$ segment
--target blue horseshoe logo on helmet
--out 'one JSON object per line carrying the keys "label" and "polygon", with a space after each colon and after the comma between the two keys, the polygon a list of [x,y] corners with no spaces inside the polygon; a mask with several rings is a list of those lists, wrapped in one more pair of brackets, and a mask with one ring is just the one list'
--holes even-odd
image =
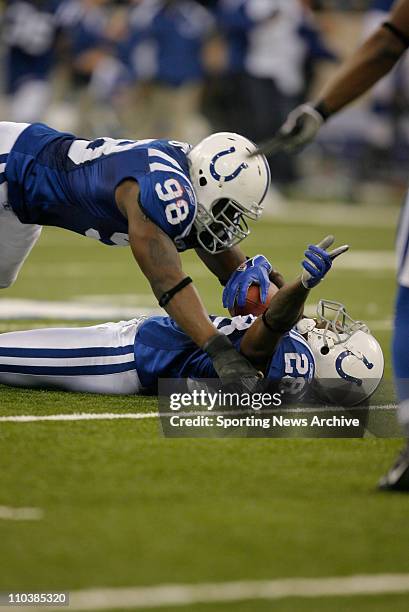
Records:
{"label": "blue horseshoe logo on helmet", "polygon": [[248,168],[248,164],[244,162],[231,174],[226,176],[223,176],[218,173],[215,167],[216,162],[222,157],[233,153],[237,150],[233,145],[231,148],[220,152],[215,155],[212,159],[210,163],[210,172],[213,178],[218,181],[222,181],[227,182],[231,181],[237,177],[244,169]]}
{"label": "blue horseshoe logo on helmet", "polygon": [[[356,384],[358,386],[362,386],[363,380],[352,376],[348,374],[343,370],[342,365],[343,360],[348,356],[354,354],[347,350],[339,354],[336,360],[335,366],[338,374],[343,379]],[[373,363],[370,363],[364,355],[362,358],[364,364],[369,370],[373,368]]]}

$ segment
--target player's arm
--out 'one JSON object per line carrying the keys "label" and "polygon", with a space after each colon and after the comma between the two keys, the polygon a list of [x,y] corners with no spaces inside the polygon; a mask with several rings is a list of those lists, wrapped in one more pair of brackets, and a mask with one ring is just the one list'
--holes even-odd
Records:
{"label": "player's arm", "polygon": [[395,4],[387,21],[378,28],[341,66],[319,95],[316,103],[303,104],[290,113],[286,121],[279,131],[278,135],[262,147],[263,152],[270,153],[278,149],[282,149],[291,152],[302,148],[314,139],[323,123],[332,115],[361,96],[390,71],[404,53],[409,45],[409,0],[398,0]]}
{"label": "player's arm", "polygon": [[301,275],[296,281],[281,288],[273,297],[266,312],[260,317],[255,322],[246,332],[242,340],[240,350],[250,361],[254,366],[263,370],[272,356],[281,337],[295,325],[302,314],[303,308],[310,290],[320,282],[331,268],[333,259],[348,250],[348,246],[342,246],[327,253],[327,249],[334,243],[334,236],[328,236],[317,245],[309,245],[305,253],[305,259],[302,263],[303,271]]}
{"label": "player's arm", "polygon": [[[128,221],[128,231],[130,244],[134,257],[148,280],[155,296],[159,300],[170,290],[175,287],[185,279],[186,275],[183,271],[179,254],[172,240],[155,224],[143,213],[137,202],[139,187],[135,181],[126,181],[117,190],[117,199],[119,208],[126,213]],[[165,307],[168,313],[201,348],[215,333],[215,329],[208,317],[204,306],[198,294],[193,285],[189,284],[175,294]]]}
{"label": "player's arm", "polygon": [[212,254],[202,248],[196,248],[196,253],[205,265],[219,280],[222,285],[225,285],[229,279],[231,275],[240,265],[246,261],[246,256],[239,246],[235,246],[217,254]]}
{"label": "player's arm", "polygon": [[320,103],[324,106],[327,113],[331,114],[338,111],[370,89],[373,85],[390,71],[405,51],[409,43],[409,0],[400,0],[395,5],[387,22],[388,25],[381,25],[364,44],[360,46],[350,59],[346,61],[334,77],[323,90],[320,97]]}
{"label": "player's arm", "polygon": [[[197,345],[207,352],[212,359],[217,374],[224,379],[245,377],[256,378],[256,372],[249,362],[236,351],[226,336],[218,333],[210,320],[199,295],[191,282],[177,290],[174,290],[187,278],[182,268],[180,257],[172,240],[155,224],[146,217],[138,204],[139,186],[132,180],[123,182],[116,190],[116,199],[118,207],[128,220],[129,241],[134,257],[150,283],[154,294],[169,314]],[[170,299],[162,301],[167,295]]]}

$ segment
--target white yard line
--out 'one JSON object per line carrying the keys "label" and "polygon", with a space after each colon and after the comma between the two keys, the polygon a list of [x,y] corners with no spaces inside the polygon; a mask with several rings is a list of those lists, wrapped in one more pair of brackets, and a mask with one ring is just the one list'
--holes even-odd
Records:
{"label": "white yard line", "polygon": [[358,270],[371,271],[390,270],[392,271],[396,269],[396,256],[394,250],[352,250],[337,262],[337,268],[347,270]]}
{"label": "white yard line", "polygon": [[24,521],[41,520],[43,517],[43,512],[40,508],[28,507],[22,507],[18,508],[6,506],[0,506],[0,520]]}
{"label": "white yard line", "polygon": [[151,412],[149,413],[78,413],[66,414],[44,415],[24,415],[4,416],[0,416],[0,422],[18,422],[22,423],[44,421],[72,421],[95,420],[111,420],[126,419],[135,420],[148,419],[158,417],[158,412]]}
{"label": "white yard line", "polygon": [[[259,600],[276,600],[293,597],[305,597],[309,598],[388,594],[409,592],[409,574],[377,574],[373,575],[357,575],[342,577],[308,578],[291,578],[257,581],[244,581],[217,583],[160,585],[147,587],[107,588],[71,591],[68,610],[98,610],[140,608],[157,608],[175,606],[189,606],[201,603],[232,602]],[[49,610],[53,608],[34,607],[33,610]],[[6,608],[13,610],[25,610],[21,607]]]}
{"label": "white yard line", "polygon": [[312,225],[317,226],[330,224],[334,226],[376,228],[392,229],[396,226],[399,216],[399,207],[366,206],[364,205],[352,206],[348,204],[336,204],[332,202],[315,204],[298,201],[271,201],[266,200],[264,218],[272,222],[277,219],[281,224],[296,225]]}
{"label": "white yard line", "polygon": [[151,316],[157,314],[163,314],[162,310],[155,307],[137,306],[123,306],[113,303],[109,304],[96,301],[95,303],[79,301],[49,301],[3,298],[0,302],[0,319],[45,319],[49,318],[59,320],[110,320],[131,319],[136,316],[143,315]]}

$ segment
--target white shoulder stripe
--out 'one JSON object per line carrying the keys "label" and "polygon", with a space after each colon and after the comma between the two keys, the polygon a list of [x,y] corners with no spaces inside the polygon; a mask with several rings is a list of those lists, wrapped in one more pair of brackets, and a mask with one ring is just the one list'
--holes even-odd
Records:
{"label": "white shoulder stripe", "polygon": [[183,170],[180,164],[173,158],[169,155],[157,149],[153,148],[148,148],[148,152],[149,156],[152,156],[161,158],[167,161],[178,169]]}
{"label": "white shoulder stripe", "polygon": [[176,168],[165,165],[160,163],[155,162],[149,164],[150,171],[152,172],[156,171],[160,171],[177,174],[183,177],[188,183],[192,190],[193,194],[195,193],[192,185],[187,174],[182,171],[176,169]]}
{"label": "white shoulder stripe", "polygon": [[312,351],[310,346],[303,336],[293,329],[291,329],[289,333],[290,337],[298,341],[306,347],[308,348],[309,352],[313,355]]}

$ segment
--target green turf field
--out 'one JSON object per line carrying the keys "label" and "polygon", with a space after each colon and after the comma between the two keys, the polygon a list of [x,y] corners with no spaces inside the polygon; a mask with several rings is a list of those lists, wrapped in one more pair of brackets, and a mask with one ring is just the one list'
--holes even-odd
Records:
{"label": "green turf field", "polygon": [[[78,590],[103,587],[131,587],[186,583],[194,584],[286,578],[318,578],[368,574],[409,574],[409,496],[380,494],[374,490],[379,477],[389,465],[400,445],[400,440],[367,438],[356,440],[187,439],[173,440],[161,438],[156,418],[129,421],[0,423],[0,507],[41,509],[41,520],[26,521],[0,520],[0,592],[11,590]],[[256,228],[244,247],[248,254],[263,252],[287,277],[296,276],[306,243],[320,240],[326,233],[335,233],[338,243],[351,243],[350,262],[339,266],[310,297],[324,297],[345,302],[354,317],[365,319],[386,350],[386,379],[390,379],[389,341],[395,280],[391,264],[394,235],[393,215],[385,214],[385,223],[361,224],[335,212],[336,225],[302,221],[292,213],[292,222],[266,221]],[[146,282],[136,268],[127,249],[115,249],[57,230],[46,229],[14,287],[2,293],[0,300],[15,298],[42,300],[99,300],[130,305],[155,306]],[[147,398],[90,396],[0,388],[0,416],[40,414],[155,412],[157,401]],[[345,610],[370,611],[409,610],[409,594],[395,594],[298,598],[192,604],[171,607],[165,603],[157,609],[198,612],[303,611]],[[220,287],[191,254],[184,256],[186,272],[192,275],[210,311],[222,314]],[[48,321],[0,320],[0,331],[43,325]],[[116,610],[126,609],[119,599]]]}

